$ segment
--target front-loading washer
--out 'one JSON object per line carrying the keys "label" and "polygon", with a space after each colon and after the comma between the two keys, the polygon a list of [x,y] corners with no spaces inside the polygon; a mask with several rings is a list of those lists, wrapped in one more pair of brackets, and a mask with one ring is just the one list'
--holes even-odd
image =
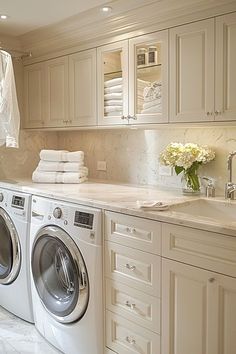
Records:
{"label": "front-loading washer", "polygon": [[0,305],[17,316],[29,322],[33,322],[33,317],[32,302],[30,280],[30,265],[29,242],[30,209],[31,205],[31,196],[25,193],[17,192],[3,188],[0,188]]}
{"label": "front-loading washer", "polygon": [[58,201],[36,196],[32,196],[31,234],[30,244],[31,260],[31,272],[33,308],[35,323],[37,329],[49,342],[64,353],[71,354],[103,354],[103,323],[102,278],[102,244],[101,221],[101,210],[70,203]]}

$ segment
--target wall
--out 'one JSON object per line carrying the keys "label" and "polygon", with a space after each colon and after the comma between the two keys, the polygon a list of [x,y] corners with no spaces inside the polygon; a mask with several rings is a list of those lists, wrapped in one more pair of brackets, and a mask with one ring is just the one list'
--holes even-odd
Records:
{"label": "wall", "polygon": [[46,148],[53,149],[57,148],[57,134],[54,132],[33,132],[21,131],[20,136],[19,145],[20,145],[19,149],[10,148],[6,148],[5,146],[0,147],[0,179],[12,179],[14,180],[18,178],[31,178],[32,172],[38,164],[39,158],[39,153],[41,149]]}
{"label": "wall", "polygon": [[[153,130],[142,130],[126,129],[97,131],[65,132],[58,133],[58,147],[71,150],[85,150],[86,163],[89,168],[89,177],[126,183],[174,186],[181,187],[180,179],[175,176],[169,177],[159,176],[158,169],[158,157],[161,150],[170,142],[193,142],[201,144],[209,144],[216,152],[216,160],[201,168],[201,174],[210,176],[216,179],[216,185],[218,193],[222,194],[224,190],[224,185],[227,179],[227,171],[226,162],[228,153],[233,150],[236,150],[236,127],[192,127],[184,128],[176,127],[165,127]],[[103,160],[107,161],[107,172],[101,172],[96,170],[97,160]],[[236,167],[235,169],[235,181],[236,179]]]}

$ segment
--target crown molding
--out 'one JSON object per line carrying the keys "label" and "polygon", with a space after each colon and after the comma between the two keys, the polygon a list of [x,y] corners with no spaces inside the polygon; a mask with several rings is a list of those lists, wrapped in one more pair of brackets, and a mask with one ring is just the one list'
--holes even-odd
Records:
{"label": "crown molding", "polygon": [[112,3],[113,13],[105,18],[97,9],[93,9],[52,26],[45,27],[19,37],[22,47],[26,51],[32,51],[34,58],[24,60],[25,65],[38,61],[87,49],[123,39],[128,38],[194,21],[225,14],[226,13],[236,11],[236,0],[147,0],[145,2],[142,0],[117,0]]}

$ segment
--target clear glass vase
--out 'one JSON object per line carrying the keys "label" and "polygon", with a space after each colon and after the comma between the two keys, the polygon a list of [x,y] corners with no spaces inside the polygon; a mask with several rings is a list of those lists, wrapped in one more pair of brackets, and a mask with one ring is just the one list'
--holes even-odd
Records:
{"label": "clear glass vase", "polygon": [[194,196],[196,196],[200,194],[200,182],[199,177],[196,173],[194,174],[190,174],[184,173],[182,176],[181,180],[182,184],[182,191],[183,195]]}

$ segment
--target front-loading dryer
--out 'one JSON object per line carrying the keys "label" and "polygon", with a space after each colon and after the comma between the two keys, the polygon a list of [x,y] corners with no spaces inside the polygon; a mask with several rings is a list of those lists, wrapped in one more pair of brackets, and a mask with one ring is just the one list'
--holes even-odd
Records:
{"label": "front-loading dryer", "polygon": [[29,242],[29,231],[30,217],[31,197],[29,194],[18,192],[2,188],[0,188],[0,305],[17,316],[29,322],[33,322],[32,300],[30,282],[30,265]]}
{"label": "front-loading dryer", "polygon": [[36,328],[49,342],[64,353],[71,354],[103,354],[102,268],[102,245],[101,222],[101,211],[97,209],[66,202],[62,202],[36,196],[32,196],[31,236],[30,244],[31,258],[31,273],[34,317]]}

